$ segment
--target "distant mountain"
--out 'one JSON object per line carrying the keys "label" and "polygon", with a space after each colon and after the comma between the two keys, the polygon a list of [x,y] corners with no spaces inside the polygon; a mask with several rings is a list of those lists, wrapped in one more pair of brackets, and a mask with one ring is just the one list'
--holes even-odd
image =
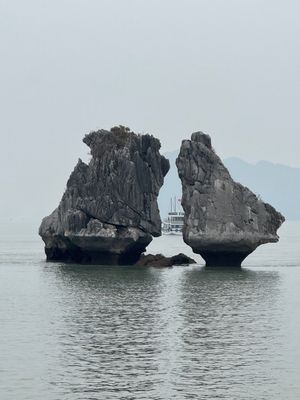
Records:
{"label": "distant mountain", "polygon": [[272,163],[267,161],[261,161],[255,164],[248,163],[238,158],[226,158],[224,163],[235,180],[247,186],[257,194],[259,194],[263,200],[270,203],[288,219],[293,220],[300,220],[300,168],[295,168],[284,165]]}
{"label": "distant mountain", "polygon": [[[223,160],[233,179],[248,187],[258,195],[266,202],[270,203],[288,219],[293,220],[300,220],[300,169],[279,164],[275,164],[267,161],[261,161],[255,164],[248,163],[238,158],[233,157]],[[159,197],[159,205],[162,218],[168,213],[170,205],[170,198],[176,196],[181,199],[181,183],[177,173],[175,162],[179,151],[165,153],[166,157],[170,160],[171,168],[165,179],[165,183],[161,190]]]}

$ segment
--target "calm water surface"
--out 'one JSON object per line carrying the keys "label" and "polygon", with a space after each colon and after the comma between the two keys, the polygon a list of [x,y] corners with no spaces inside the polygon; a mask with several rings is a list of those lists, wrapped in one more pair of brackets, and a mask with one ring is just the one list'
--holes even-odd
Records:
{"label": "calm water surface", "polygon": [[[74,400],[101,399],[179,399],[271,399],[300,399],[300,223],[286,223],[280,231],[281,240],[280,244],[263,246],[248,258],[241,270],[226,270],[220,271],[204,268],[201,259],[195,255],[198,265],[168,269],[86,266],[45,263],[42,244],[37,236],[0,234],[0,400],[70,399]],[[172,254],[182,251],[192,254],[179,238],[163,237],[153,242],[148,251]]]}

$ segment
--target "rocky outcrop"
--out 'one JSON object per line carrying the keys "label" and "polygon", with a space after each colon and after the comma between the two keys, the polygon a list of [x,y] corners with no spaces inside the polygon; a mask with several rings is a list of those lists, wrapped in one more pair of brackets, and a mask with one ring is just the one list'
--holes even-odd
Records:
{"label": "rocky outcrop", "polygon": [[284,217],[270,205],[265,203],[247,188],[234,181],[220,159],[215,153],[211,145],[211,140],[209,136],[201,132],[192,133],[191,140],[183,140],[176,163],[183,190],[182,203],[185,213],[185,220],[183,232],[184,241],[191,246],[194,252],[200,254],[209,266],[240,266],[243,260],[261,244],[278,241],[277,230],[284,221]]}
{"label": "rocky outcrop", "polygon": [[91,148],[91,158],[89,165],[79,160],[67,183],[67,188],[57,209],[49,216],[43,219],[39,233],[45,243],[45,250],[48,260],[57,260],[81,262],[91,262],[107,264],[130,264],[135,263],[153,237],[161,235],[161,222],[157,202],[157,197],[165,176],[169,169],[169,161],[159,154],[160,144],[159,140],[149,135],[138,135],[123,126],[113,128],[109,131],[101,130],[89,133],[84,137],[83,142]]}
{"label": "rocky outcrop", "polygon": [[142,255],[135,265],[141,267],[156,267],[160,268],[165,267],[171,267],[176,265],[179,266],[187,265],[196,263],[196,261],[182,253],[180,253],[176,255],[171,257],[167,257],[161,254],[151,255],[153,254]]}

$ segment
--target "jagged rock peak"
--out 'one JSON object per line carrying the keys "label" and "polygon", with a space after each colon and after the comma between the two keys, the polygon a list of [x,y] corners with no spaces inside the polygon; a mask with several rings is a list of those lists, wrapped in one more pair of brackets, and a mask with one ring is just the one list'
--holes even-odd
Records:
{"label": "jagged rock peak", "polygon": [[144,135],[136,134],[126,127],[120,126],[113,128],[109,131],[103,129],[91,132],[85,136],[83,140],[91,149],[91,159],[88,165],[79,160],[67,183],[67,188],[57,209],[49,216],[43,219],[39,232],[45,243],[45,249],[48,259],[77,261],[113,263],[133,263],[145,249],[154,236],[159,236],[161,232],[161,221],[157,203],[157,199],[160,188],[169,169],[169,161],[159,154],[160,144],[159,140],[148,134]]}
{"label": "jagged rock peak", "polygon": [[234,181],[220,159],[215,153],[211,145],[210,136],[200,132],[196,132],[191,135],[191,140],[182,141],[180,152],[176,162],[183,192],[182,203],[185,213],[185,219],[183,231],[184,241],[191,246],[194,252],[200,254],[205,260],[207,265],[224,266],[240,266],[242,261],[261,244],[278,241],[277,230],[284,221],[284,217],[271,206],[260,199],[246,187]]}
{"label": "jagged rock peak", "polygon": [[212,148],[211,143],[211,139],[209,135],[204,133],[200,131],[198,131],[193,133],[192,133],[191,137],[191,141],[197,142],[201,143],[210,149]]}

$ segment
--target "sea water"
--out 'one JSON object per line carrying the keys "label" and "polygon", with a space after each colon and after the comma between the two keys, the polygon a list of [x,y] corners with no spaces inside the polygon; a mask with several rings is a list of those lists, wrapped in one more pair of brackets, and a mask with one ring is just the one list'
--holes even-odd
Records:
{"label": "sea water", "polygon": [[9,232],[5,227],[0,233],[0,400],[49,400],[178,399],[279,400],[300,399],[300,222],[286,222],[280,230],[281,242],[262,246],[246,259],[241,270],[206,269],[200,257],[193,254],[178,236],[164,236],[153,241],[148,252],[170,255],[184,252],[197,260],[196,265],[160,269],[128,267],[92,266],[45,262],[42,243],[36,234]]}

